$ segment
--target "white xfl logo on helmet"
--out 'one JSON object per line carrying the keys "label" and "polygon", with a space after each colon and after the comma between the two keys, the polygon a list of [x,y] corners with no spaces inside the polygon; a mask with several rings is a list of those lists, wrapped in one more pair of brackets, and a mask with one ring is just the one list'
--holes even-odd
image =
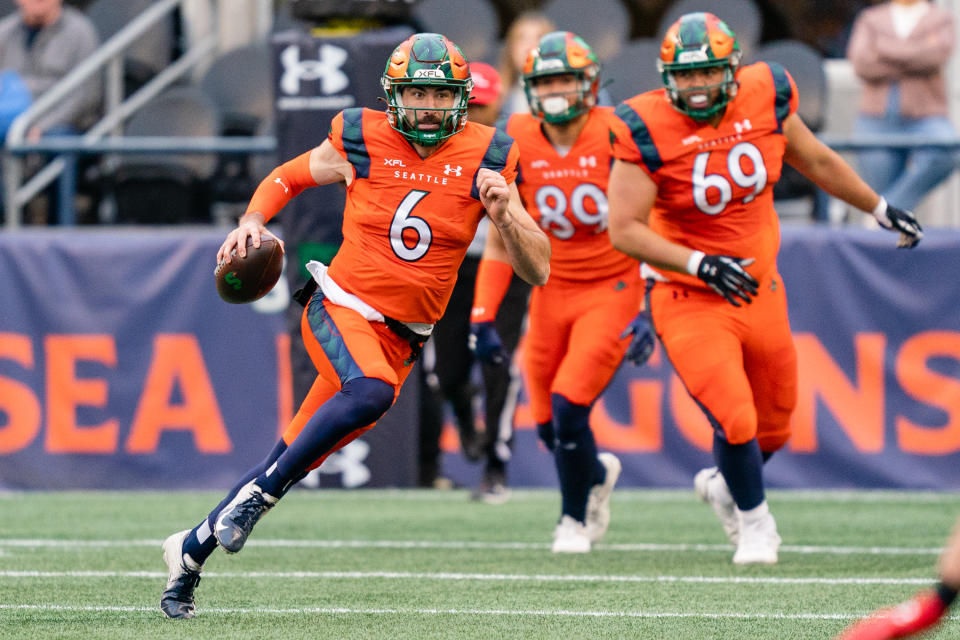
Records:
{"label": "white xfl logo on helmet", "polygon": [[452,174],[456,176],[461,176],[462,167],[460,166],[452,167],[448,164],[445,164],[444,174],[448,176]]}
{"label": "white xfl logo on helmet", "polygon": [[280,85],[283,92],[287,94],[299,94],[301,81],[320,80],[321,91],[325,94],[333,94],[344,90],[349,84],[349,78],[341,69],[348,56],[347,51],[340,47],[328,44],[324,44],[319,47],[317,60],[300,60],[300,49],[298,45],[290,45],[281,52],[280,57],[283,69]]}
{"label": "white xfl logo on helmet", "polygon": [[444,73],[439,69],[417,69],[414,73],[413,77],[416,78],[444,79],[445,77]]}

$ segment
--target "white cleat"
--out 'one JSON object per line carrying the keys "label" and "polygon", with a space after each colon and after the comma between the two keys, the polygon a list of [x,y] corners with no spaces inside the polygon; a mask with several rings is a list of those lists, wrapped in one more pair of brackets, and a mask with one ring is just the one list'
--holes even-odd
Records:
{"label": "white cleat", "polygon": [[160,607],[164,615],[169,618],[193,618],[195,613],[194,590],[199,582],[201,566],[192,559],[189,555],[182,552],[183,541],[192,530],[188,529],[170,535],[164,542],[162,546],[164,561],[168,568],[168,580],[164,592],[162,593]]}
{"label": "white cleat", "polygon": [[778,563],[778,550],[782,540],[777,531],[776,523],[766,503],[762,502],[760,506],[745,513],[737,509],[740,525],[740,538],[732,562],[739,565],[756,564],[772,565]]}
{"label": "white cleat", "polygon": [[587,534],[586,528],[584,524],[577,521],[568,515],[563,515],[554,532],[554,541],[552,547],[552,553],[588,553],[591,549],[591,542]]}
{"label": "white cleat", "polygon": [[593,486],[588,496],[585,524],[587,536],[591,542],[597,542],[603,537],[607,530],[610,520],[610,501],[614,487],[621,472],[622,466],[618,458],[610,452],[599,453],[597,457],[606,470],[606,476],[604,482]]}
{"label": "white cleat", "polygon": [[263,492],[254,479],[242,487],[232,501],[221,510],[216,520],[214,533],[218,542],[227,553],[237,553],[242,549],[253,528],[262,516],[277,503],[278,499]]}
{"label": "white cleat", "polygon": [[694,486],[696,494],[705,502],[710,504],[721,523],[726,534],[734,545],[738,545],[740,530],[740,523],[737,515],[736,506],[723,476],[716,466],[700,470],[694,477]]}

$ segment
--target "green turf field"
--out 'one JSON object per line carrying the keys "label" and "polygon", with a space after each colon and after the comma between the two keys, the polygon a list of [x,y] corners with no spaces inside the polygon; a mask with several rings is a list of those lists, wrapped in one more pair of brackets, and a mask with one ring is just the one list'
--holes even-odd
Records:
{"label": "green turf field", "polygon": [[[506,506],[472,504],[464,491],[294,491],[259,524],[243,552],[229,557],[219,551],[208,562],[197,592],[198,616],[191,620],[164,620],[157,606],[167,576],[159,545],[170,532],[192,526],[221,497],[219,493],[0,493],[0,638],[523,638],[780,639],[829,638],[856,616],[905,598],[934,580],[936,555],[960,510],[960,494],[770,492],[769,499],[784,540],[779,566],[740,568],[731,565],[732,550],[711,510],[688,491],[618,491],[613,498],[613,520],[605,540],[589,555],[557,557],[548,551],[560,497],[553,491],[517,491]],[[960,621],[954,616],[933,638],[960,638]]]}

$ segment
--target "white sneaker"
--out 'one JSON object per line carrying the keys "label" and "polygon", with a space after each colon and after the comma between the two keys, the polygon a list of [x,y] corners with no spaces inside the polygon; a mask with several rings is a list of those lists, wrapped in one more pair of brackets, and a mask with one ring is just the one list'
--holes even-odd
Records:
{"label": "white sneaker", "polygon": [[622,470],[622,466],[618,458],[610,452],[599,453],[597,457],[606,470],[606,476],[604,482],[593,486],[590,491],[587,502],[585,524],[587,536],[591,542],[596,542],[604,536],[610,521],[610,500],[614,486]]}
{"label": "white sneaker", "polygon": [[164,542],[162,546],[164,561],[168,568],[168,580],[164,592],[162,593],[160,607],[165,616],[169,618],[193,618],[195,613],[194,591],[200,580],[201,565],[194,561],[189,555],[182,552],[183,541],[192,530],[188,529],[170,535]]}
{"label": "white sneaker", "polygon": [[588,553],[591,549],[591,541],[587,534],[586,528],[584,524],[577,521],[568,515],[563,515],[554,532],[554,541],[552,547],[552,553]]}
{"label": "white sneaker", "polygon": [[723,476],[716,466],[700,470],[694,477],[694,486],[696,494],[705,502],[710,504],[721,523],[725,532],[730,540],[734,545],[738,544],[740,525],[736,511],[736,506]]}
{"label": "white sneaker", "polygon": [[744,565],[749,564],[763,564],[772,565],[778,563],[778,550],[782,540],[778,533],[775,521],[765,500],[761,505],[746,512],[737,510],[740,528],[740,538],[733,559],[734,564]]}

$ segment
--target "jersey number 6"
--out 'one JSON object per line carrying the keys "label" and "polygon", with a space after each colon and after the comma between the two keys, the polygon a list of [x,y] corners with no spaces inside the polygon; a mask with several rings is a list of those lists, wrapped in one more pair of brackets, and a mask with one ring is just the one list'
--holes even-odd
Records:
{"label": "jersey number 6", "polygon": [[[753,192],[743,197],[743,203],[749,203],[763,190],[767,183],[767,173],[762,155],[758,148],[749,142],[743,142],[734,146],[727,155],[727,166],[730,177],[737,186],[744,188],[752,188]],[[698,209],[709,215],[715,215],[721,212],[733,197],[731,184],[723,174],[706,174],[708,160],[711,152],[704,152],[697,155],[694,165],[693,180],[694,200]],[[708,192],[710,188],[718,189],[720,198],[712,205],[708,199]],[[746,155],[753,167],[750,173],[744,171],[741,160]]]}
{"label": "jersey number 6", "polygon": [[[432,241],[432,231],[427,221],[422,218],[412,215],[413,208],[430,192],[418,190],[412,190],[403,199],[397,209],[391,222],[390,231],[390,243],[394,252],[400,259],[410,262],[418,260],[426,254]],[[416,243],[411,247],[404,241],[403,234],[408,229],[414,231],[418,237]]]}

